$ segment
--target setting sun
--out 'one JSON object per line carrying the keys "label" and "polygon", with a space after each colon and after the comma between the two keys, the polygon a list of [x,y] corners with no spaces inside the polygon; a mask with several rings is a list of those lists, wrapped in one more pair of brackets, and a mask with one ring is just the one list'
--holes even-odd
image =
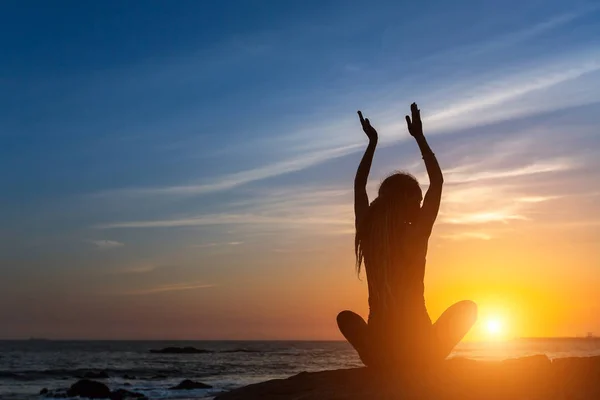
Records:
{"label": "setting sun", "polygon": [[486,330],[489,335],[494,337],[498,337],[502,335],[503,327],[501,321],[498,319],[491,319],[486,322]]}

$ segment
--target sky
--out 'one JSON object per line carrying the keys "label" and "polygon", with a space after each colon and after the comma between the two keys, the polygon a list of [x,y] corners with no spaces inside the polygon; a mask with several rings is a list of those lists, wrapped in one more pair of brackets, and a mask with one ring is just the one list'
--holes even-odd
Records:
{"label": "sky", "polygon": [[485,328],[491,321],[502,326],[503,336],[573,336],[600,331],[600,256],[597,248],[600,233],[600,5],[594,1],[521,0],[400,2],[396,1],[245,1],[179,2],[2,1],[0,9],[0,338],[128,339],[341,339],[334,318],[344,308],[368,316],[366,281],[355,274],[352,183],[367,141],[355,114],[358,109],[371,119],[380,136],[368,188],[372,201],[380,181],[395,170],[411,171],[426,189],[428,182],[418,148],[408,133],[403,118],[414,100],[421,107],[425,133],[444,171],[445,185],[440,213],[430,241],[425,282],[426,305],[434,321],[452,303],[469,298],[479,305],[479,320],[466,340],[490,340]]}

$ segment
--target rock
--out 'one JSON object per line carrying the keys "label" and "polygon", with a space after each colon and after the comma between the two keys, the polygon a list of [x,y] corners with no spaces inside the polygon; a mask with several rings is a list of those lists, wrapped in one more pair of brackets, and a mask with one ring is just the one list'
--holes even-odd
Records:
{"label": "rock", "polygon": [[39,394],[41,395],[45,395],[49,393],[49,390],[46,388],[44,388],[40,390]]}
{"label": "rock", "polygon": [[151,348],[150,353],[161,354],[199,354],[212,353],[212,351],[207,350],[203,349],[199,349],[192,347],[169,347],[161,349],[156,350]]}
{"label": "rock", "polygon": [[138,378],[135,376],[133,376],[126,374],[124,376],[123,374],[123,379],[130,380],[135,380]]}
{"label": "rock", "polygon": [[213,387],[211,386],[200,382],[196,382],[186,379],[179,384],[173,387],[170,387],[169,390],[183,390],[202,389],[208,389]]}
{"label": "rock", "polygon": [[593,399],[600,398],[600,357],[592,357],[579,359],[559,359],[551,362],[545,355],[497,362],[484,362],[457,358],[448,360],[439,368],[426,374],[407,376],[404,380],[398,375],[376,373],[366,368],[359,368],[308,373],[304,372],[286,379],[277,379],[240,388],[217,396],[214,400],[252,400],[256,399],[275,400],[362,400],[384,398],[395,398],[455,400],[500,400]]}
{"label": "rock", "polygon": [[263,351],[250,349],[240,348],[235,348],[237,349],[224,350],[219,353],[260,353]]}
{"label": "rock", "polygon": [[102,371],[98,372],[88,371],[90,372],[86,372],[83,376],[84,379],[105,379],[109,378],[109,376],[106,371]]}
{"label": "rock", "polygon": [[110,394],[110,399],[113,400],[137,399],[143,400],[147,400],[147,397],[143,394],[135,392],[133,392],[123,389],[119,389],[114,391]]}
{"label": "rock", "polygon": [[70,397],[77,397],[77,396],[90,398],[97,399],[110,398],[111,393],[109,389],[105,384],[90,380],[84,379],[77,382],[70,387],[67,391],[67,395]]}

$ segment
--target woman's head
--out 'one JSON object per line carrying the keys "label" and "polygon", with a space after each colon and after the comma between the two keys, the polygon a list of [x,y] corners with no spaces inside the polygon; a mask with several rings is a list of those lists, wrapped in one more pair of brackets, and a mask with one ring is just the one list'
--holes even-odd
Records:
{"label": "woman's head", "polygon": [[387,263],[392,256],[392,252],[396,251],[386,244],[391,243],[399,244],[403,239],[407,225],[412,224],[418,215],[422,198],[422,193],[418,182],[412,175],[398,171],[385,179],[381,184],[378,192],[378,196],[371,204],[367,213],[359,225],[355,237],[355,248],[357,260],[357,268],[359,272],[364,257],[378,257],[382,263]]}
{"label": "woman's head", "polygon": [[398,172],[389,176],[381,183],[378,194],[386,203],[394,203],[405,211],[402,213],[407,222],[412,222],[418,213],[422,199],[422,192],[418,182],[412,175],[402,172]]}

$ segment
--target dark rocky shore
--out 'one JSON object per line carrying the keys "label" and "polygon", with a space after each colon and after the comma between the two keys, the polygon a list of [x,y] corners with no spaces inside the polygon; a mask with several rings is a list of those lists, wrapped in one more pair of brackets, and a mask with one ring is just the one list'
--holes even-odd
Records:
{"label": "dark rocky shore", "polygon": [[214,400],[289,400],[293,399],[312,400],[422,399],[449,399],[453,400],[480,399],[500,399],[504,400],[521,399],[533,400],[560,399],[600,399],[600,357],[554,359],[552,362],[546,356],[533,356],[525,358],[495,362],[487,362],[464,359],[453,359],[446,361],[438,371],[427,376],[414,376],[403,382],[396,378],[390,379],[383,379],[365,368],[337,370],[308,373],[304,372],[286,379],[273,380],[248,386],[217,396]]}
{"label": "dark rocky shore", "polygon": [[[70,388],[56,389],[50,390],[46,388],[42,389],[39,394],[44,398],[82,398],[99,399],[122,400],[130,399],[149,400],[144,394],[121,389],[111,391],[107,385],[103,383],[87,379],[82,379],[73,384]],[[169,390],[178,391],[184,391],[198,389],[210,389],[212,386],[199,382],[186,379],[179,384],[169,388]]]}

